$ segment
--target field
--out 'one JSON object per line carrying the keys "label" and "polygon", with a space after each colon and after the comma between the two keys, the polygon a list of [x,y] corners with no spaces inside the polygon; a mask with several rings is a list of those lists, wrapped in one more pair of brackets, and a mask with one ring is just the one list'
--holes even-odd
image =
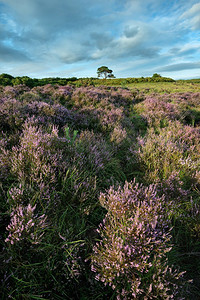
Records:
{"label": "field", "polygon": [[1,282],[1,299],[80,299],[84,300],[127,299],[200,299],[200,120],[200,83],[179,81],[175,82],[141,83],[128,83],[124,81],[118,86],[109,86],[107,79],[107,85],[88,86],[68,85],[63,86],[50,84],[31,88],[25,85],[7,86],[0,86],[0,220],[1,248],[0,257],[3,265],[0,270]]}
{"label": "field", "polygon": [[144,83],[128,84],[124,86],[132,90],[136,90],[142,92],[150,94],[155,93],[163,94],[165,93],[169,94],[174,93],[195,92],[199,92],[200,88],[200,84],[187,81],[178,81],[174,82],[164,82],[148,83]]}

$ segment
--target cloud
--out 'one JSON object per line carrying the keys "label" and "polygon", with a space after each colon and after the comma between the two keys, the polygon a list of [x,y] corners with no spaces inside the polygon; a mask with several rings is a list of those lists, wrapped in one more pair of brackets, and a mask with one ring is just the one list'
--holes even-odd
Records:
{"label": "cloud", "polygon": [[139,27],[137,26],[126,26],[124,30],[124,34],[126,38],[131,38],[137,35],[139,30]]}
{"label": "cloud", "polygon": [[196,69],[200,69],[200,62],[190,62],[188,63],[181,63],[169,65],[162,67],[157,70],[160,72],[169,72],[185,70]]}
{"label": "cloud", "polygon": [[51,45],[53,39],[57,39],[62,38],[63,34],[68,35],[69,40],[73,33],[79,31],[83,32],[89,26],[98,26],[98,20],[94,18],[89,9],[91,2],[90,0],[81,1],[77,0],[70,1],[60,0],[21,0],[16,1],[10,0],[2,0],[5,4],[4,10],[7,15],[7,25],[11,32],[13,29],[9,23],[12,19],[16,26],[16,44],[19,37],[21,42],[25,42],[36,47],[37,42],[41,41]]}
{"label": "cloud", "polygon": [[16,49],[10,48],[12,47],[7,46],[1,42],[0,43],[0,62],[4,63],[7,62],[14,62],[18,61],[19,62],[30,61],[30,58],[22,51]]}
{"label": "cloud", "polygon": [[197,3],[195,4],[189,9],[181,15],[181,18],[184,19],[189,19],[189,23],[190,23],[193,30],[197,30],[200,29],[200,3]]}
{"label": "cloud", "polygon": [[52,30],[54,34],[57,30],[63,30],[63,28],[76,29],[80,28],[93,20],[94,20],[88,9],[87,9],[92,2],[89,0],[82,1],[76,0],[71,1],[59,0],[60,1],[54,0],[20,0],[16,1],[10,0],[2,0],[8,7],[8,11],[13,16],[16,21],[27,29],[32,27],[33,30],[38,27],[41,27],[49,32]]}
{"label": "cloud", "polygon": [[70,43],[66,40],[59,42],[51,48],[49,55],[48,53],[48,58],[51,54],[52,60],[56,60],[59,62],[66,64],[71,64],[77,62],[83,61],[89,59],[90,56],[88,52],[90,50],[82,44],[81,43],[79,44],[73,40],[72,39]]}
{"label": "cloud", "polygon": [[[93,42],[93,46],[99,49],[100,50],[102,50],[109,47],[112,43],[114,39],[109,33],[93,32],[90,34],[91,40],[91,42]],[[90,43],[91,47],[92,45],[92,43]]]}
{"label": "cloud", "polygon": [[125,24],[122,34],[118,37],[108,40],[105,46],[100,48],[93,52],[92,57],[95,59],[104,57],[116,59],[130,59],[138,57],[149,59],[159,55],[160,47],[156,46],[152,42],[152,35],[157,35],[156,31],[152,28],[146,24],[141,22],[136,22],[134,27],[130,22],[130,25]]}
{"label": "cloud", "polygon": [[[191,59],[191,65],[195,60],[200,61],[198,37],[192,35],[191,28],[199,28],[200,5],[193,0],[168,1],[156,0],[148,0],[144,1],[138,0],[83,0],[0,0],[0,58],[3,64],[11,68],[13,63],[13,73],[22,72],[30,74],[32,68],[33,72],[40,74],[55,74],[57,69],[58,75],[63,74],[63,70],[82,70],[82,65],[86,70],[88,64],[88,74],[95,73],[98,66],[108,64],[110,69],[118,68],[119,74],[133,74],[132,70],[140,72],[144,75],[161,66],[165,66],[170,71],[170,65],[179,68],[184,63],[188,64]],[[192,41],[196,38],[196,42]]]}
{"label": "cloud", "polygon": [[185,57],[189,56],[192,57],[197,54],[198,56],[198,52],[200,55],[200,43],[192,43],[194,44],[190,43],[192,44],[185,44],[182,48],[176,47],[170,49],[169,52],[171,54],[176,57]]}
{"label": "cloud", "polygon": [[[102,31],[109,24],[108,17],[104,19],[104,15],[108,13],[110,6],[105,0],[99,0],[95,1],[89,0],[82,1],[78,0],[69,1],[63,0],[36,0],[18,0],[17,2],[12,0],[2,0],[4,3],[4,10],[7,36],[9,35],[14,48],[21,49],[25,49],[29,56],[36,61],[56,60],[68,64],[85,60],[93,59],[91,55],[94,49],[103,49],[112,39],[111,35],[102,33]],[[111,4],[116,1],[111,0]]]}

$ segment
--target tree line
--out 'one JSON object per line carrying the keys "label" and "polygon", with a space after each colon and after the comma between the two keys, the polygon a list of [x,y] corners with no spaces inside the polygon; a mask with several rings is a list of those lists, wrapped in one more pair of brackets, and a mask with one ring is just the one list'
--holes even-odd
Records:
{"label": "tree line", "polygon": [[68,78],[52,77],[39,79],[35,78],[31,78],[27,76],[19,76],[15,77],[11,75],[3,73],[0,76],[0,85],[5,86],[14,86],[22,84],[27,86],[31,88],[37,86],[43,86],[47,84],[58,85],[67,85],[69,84],[77,86],[77,87],[87,85],[100,85],[98,84],[107,85],[123,85],[132,83],[147,82],[171,82],[176,81],[171,78],[163,77],[156,73],[151,77],[147,77],[133,78],[135,77],[127,78],[117,78],[113,75],[113,71],[109,69],[104,69],[108,67],[103,66],[97,70],[98,77],[102,77],[102,79],[93,77],[87,78],[82,78],[72,77]]}

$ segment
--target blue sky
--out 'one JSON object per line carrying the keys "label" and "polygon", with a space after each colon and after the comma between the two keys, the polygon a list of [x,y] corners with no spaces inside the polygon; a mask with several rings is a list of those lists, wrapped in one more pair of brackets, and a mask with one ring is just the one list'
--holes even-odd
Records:
{"label": "blue sky", "polygon": [[155,73],[176,79],[200,78],[200,1],[188,0],[86,0],[0,0],[0,73],[6,73],[16,76],[28,76],[37,78],[48,77],[97,77],[96,69],[104,64],[111,69],[116,77],[132,77],[151,76]]}

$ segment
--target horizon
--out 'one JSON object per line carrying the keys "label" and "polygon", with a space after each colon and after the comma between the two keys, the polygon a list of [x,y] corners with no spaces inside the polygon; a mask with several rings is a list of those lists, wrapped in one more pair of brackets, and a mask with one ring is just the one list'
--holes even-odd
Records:
{"label": "horizon", "polygon": [[[33,80],[36,79],[40,80],[48,78],[54,78],[67,79],[74,78],[72,77],[61,77],[57,76],[49,77],[31,77],[27,75],[14,76],[11,74],[5,73],[1,73],[0,76],[4,74],[6,75],[10,75],[14,77],[14,78],[21,77],[28,77]],[[171,77],[165,76],[160,76],[163,77],[175,80],[175,81],[182,80],[200,80],[200,76],[196,77],[186,78],[179,78],[175,79]],[[105,78],[93,77],[76,77],[74,76],[77,80],[82,79],[93,79],[104,80],[106,79]],[[116,79],[118,80],[123,79],[136,78],[141,78],[144,76],[139,76],[141,77],[123,77],[107,78],[106,80],[111,80]],[[153,74],[150,76],[143,77],[145,78],[152,77],[153,75]],[[148,82],[151,83],[153,82]],[[159,82],[154,82],[157,83]]]}
{"label": "horizon", "polygon": [[26,76],[37,79],[41,78],[56,77],[64,78],[75,77],[84,78],[97,77],[97,68],[104,64],[112,69],[114,74],[118,78],[130,78],[151,77],[154,73],[158,73],[163,77],[167,77],[178,80],[200,79],[200,40],[199,36],[200,24],[200,2],[193,0],[168,1],[167,3],[160,0],[148,0],[143,3],[138,0],[126,0],[122,2],[118,0],[98,0],[94,2],[90,0],[81,1],[77,0],[60,1],[52,0],[19,0],[15,2],[11,0],[0,0],[0,73],[10,74],[15,77]]}

